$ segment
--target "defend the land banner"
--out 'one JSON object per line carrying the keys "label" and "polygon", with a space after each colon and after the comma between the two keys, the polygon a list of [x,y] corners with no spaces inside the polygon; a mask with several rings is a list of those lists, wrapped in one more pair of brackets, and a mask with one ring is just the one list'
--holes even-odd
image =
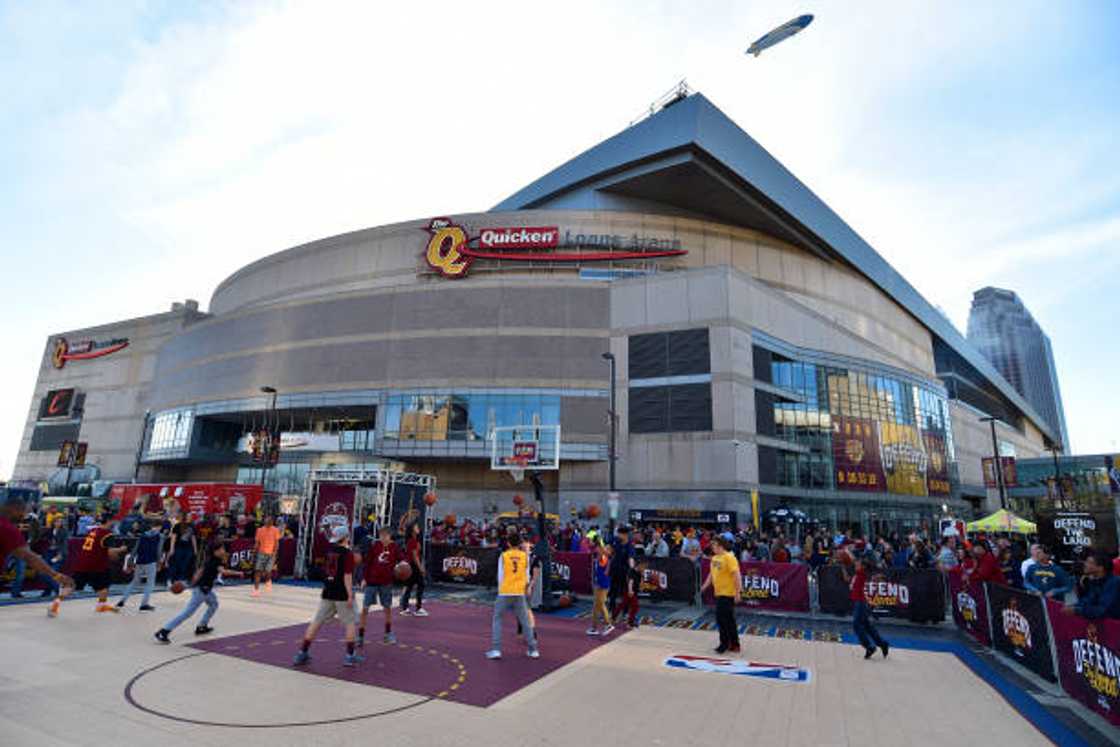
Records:
{"label": "defend the land banner", "polygon": [[917,429],[913,426],[884,421],[879,421],[878,426],[882,468],[886,475],[887,492],[904,495],[926,496],[928,492],[926,478],[929,460]]}
{"label": "defend the land banner", "polygon": [[1066,692],[1116,725],[1120,727],[1120,620],[1091,620],[1063,613],[1061,604],[1048,599],[1046,603],[1057,650],[1060,682]]}
{"label": "defend the land banner", "polygon": [[493,587],[497,585],[497,570],[499,553],[497,548],[488,548],[434,544],[429,546],[428,569],[430,578],[434,581],[475,586]]}
{"label": "defend the land banner", "polygon": [[[741,562],[742,590],[740,606],[761,609],[771,609],[802,612],[809,612],[810,606],[808,575],[808,566],[803,564],[759,562]],[[710,569],[710,559],[702,558],[701,577],[706,577]],[[714,604],[714,595],[710,589],[705,594],[703,600],[705,604]]]}
{"label": "defend the land banner", "polygon": [[948,574],[953,615],[956,625],[973,637],[976,641],[985,646],[991,646],[985,593],[981,584],[973,583],[965,586],[960,572]]}
{"label": "defend the land banner", "polygon": [[[876,573],[867,580],[864,591],[872,612],[878,616],[902,618],[917,622],[939,622],[944,619],[945,593],[941,573],[935,570],[919,569],[892,569]],[[852,605],[849,596],[849,587],[840,566],[823,566],[818,571],[819,599],[821,612],[846,616],[851,613]]]}
{"label": "defend the land banner", "polygon": [[641,577],[638,596],[657,601],[666,600],[692,602],[697,587],[695,567],[690,559],[678,557],[661,558],[655,557],[635,558],[635,567]]}
{"label": "defend the land banner", "polygon": [[951,494],[951,489],[946,442],[943,434],[929,431],[922,431],[922,438],[928,460],[926,477],[929,496],[947,496]]}
{"label": "defend the land banner", "polygon": [[986,588],[992,635],[992,646],[1049,681],[1056,681],[1056,669],[1051,650],[1045,610],[1042,597],[999,584],[987,583]]}
{"label": "defend the land banner", "polygon": [[592,553],[585,553],[556,552],[551,554],[551,587],[553,591],[569,591],[579,594],[589,594],[593,591],[591,587]]}

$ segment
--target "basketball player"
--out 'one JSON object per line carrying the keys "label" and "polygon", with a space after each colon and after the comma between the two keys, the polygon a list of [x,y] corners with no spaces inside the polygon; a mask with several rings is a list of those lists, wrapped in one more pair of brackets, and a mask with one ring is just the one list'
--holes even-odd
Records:
{"label": "basketball player", "polygon": [[[422,554],[422,545],[421,528],[419,522],[414,522],[409,527],[406,533],[407,537],[405,552],[412,571],[406,583],[400,600],[401,614],[423,617],[428,616],[428,612],[422,608],[423,595],[425,588],[425,572]],[[414,588],[416,592],[415,611],[410,611],[408,607],[410,597]]]}
{"label": "basketball player", "polygon": [[732,543],[722,535],[717,535],[712,538],[713,552],[709,575],[704,581],[701,588],[701,595],[711,586],[715,596],[715,615],[719,633],[719,646],[714,650],[719,654],[740,652],[740,643],[735,616],[735,604],[739,602],[741,597],[742,580],[738,563],[732,551]]}
{"label": "basketball player", "polygon": [[[522,541],[520,547],[530,560],[530,573],[526,595],[527,603],[527,617],[539,644],[539,636],[535,623],[535,615],[533,608],[541,605],[543,584],[542,575],[542,561],[539,555],[534,552],[534,546],[527,535]],[[524,629],[519,619],[517,630],[519,636],[524,634]]]}
{"label": "basketball player", "polygon": [[319,607],[305,633],[301,648],[294,658],[293,664],[299,666],[310,661],[309,649],[321,626],[336,616],[345,627],[346,654],[343,662],[343,666],[352,667],[364,659],[355,652],[355,612],[353,600],[352,575],[356,564],[354,554],[349,547],[350,529],[346,525],[334,526],[331,535],[331,546],[324,563],[324,583]]}
{"label": "basketball player", "polygon": [[270,515],[264,515],[263,525],[256,530],[254,548],[255,555],[254,568],[254,588],[249,596],[256,597],[260,595],[260,585],[263,577],[265,581],[265,591],[271,594],[272,586],[272,573],[275,562],[278,546],[281,535],[279,528],[275,526],[274,518]]}
{"label": "basketball player", "polygon": [[[4,500],[0,510],[0,569],[4,568],[9,555],[24,560],[35,572],[49,577],[62,587],[71,588],[74,583],[70,577],[56,571],[41,557],[30,549],[26,540],[15,523],[23,519],[26,508],[25,499],[21,493],[4,490]],[[48,616],[55,617],[58,612],[58,602],[56,598],[48,608]]]}
{"label": "basketball player", "polygon": [[391,532],[388,526],[382,526],[379,531],[377,540],[371,545],[367,554],[363,559],[365,567],[364,574],[365,586],[357,639],[357,648],[364,648],[364,638],[369,609],[376,599],[384,610],[384,631],[383,642],[387,644],[396,643],[396,638],[392,630],[392,601],[394,570],[397,563],[404,561],[405,557],[398,544],[392,541]]}
{"label": "basketball player", "polygon": [[170,644],[169,633],[192,616],[205,602],[207,609],[195,630],[195,635],[206,635],[214,630],[208,625],[220,605],[214,587],[223,575],[235,577],[245,577],[245,573],[229,569],[224,566],[229,560],[228,550],[223,542],[213,542],[203,564],[195,573],[192,580],[192,596],[185,608],[175,617],[154,634],[155,639],[161,644]]}
{"label": "basketball player", "polygon": [[533,627],[528,615],[528,606],[526,595],[528,589],[529,557],[519,546],[520,541],[516,534],[510,534],[506,541],[507,549],[499,556],[498,569],[498,595],[495,600],[492,622],[492,647],[485,655],[487,659],[495,660],[501,658],[502,613],[511,608],[526,633],[527,655],[531,658],[540,658]]}
{"label": "basketball player", "polygon": [[96,592],[98,601],[95,609],[98,613],[119,612],[118,608],[108,603],[108,596],[111,583],[110,563],[127,552],[128,547],[109,547],[113,535],[110,527],[113,520],[112,514],[106,513],[100,517],[100,524],[92,528],[82,539],[73,564],[74,576],[74,589],[64,589],[52,603],[48,613],[52,617],[57,616],[61,602],[73,591],[81,591],[88,585]]}
{"label": "basketball player", "polygon": [[866,598],[865,585],[870,574],[875,572],[875,562],[867,556],[858,560],[856,573],[849,580],[845,571],[845,578],[850,581],[850,599],[853,604],[853,628],[865,652],[864,659],[870,659],[876,651],[876,645],[885,659],[889,654],[890,645],[879,633]]}

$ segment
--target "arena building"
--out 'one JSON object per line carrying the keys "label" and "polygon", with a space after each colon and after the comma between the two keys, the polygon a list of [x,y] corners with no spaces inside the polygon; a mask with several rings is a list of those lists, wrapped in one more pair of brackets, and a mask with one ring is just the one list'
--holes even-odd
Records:
{"label": "arena building", "polygon": [[[301,494],[309,470],[326,465],[391,463],[437,476],[442,510],[473,517],[508,509],[517,485],[491,468],[488,436],[495,425],[561,425],[561,468],[545,475],[548,501],[563,514],[605,500],[608,484],[610,352],[617,367],[617,487],[625,510],[750,513],[752,491],[759,491],[762,509],[789,505],[835,525],[906,528],[946,512],[965,515],[992,502],[981,477],[981,458],[993,452],[986,414],[999,418],[998,446],[1005,455],[1039,457],[1056,438],[1044,421],[938,311],[832,210],[701,94],[683,97],[529,184],[487,212],[433,216],[331,237],[269,255],[235,272],[217,287],[205,313],[193,302],[175,304],[169,313],[53,335],[48,339],[14,474],[16,479],[57,480],[59,449],[65,441],[88,443],[82,479],[259,482],[282,494]],[[265,472],[254,459],[250,434],[268,426],[283,431],[279,462]]]}

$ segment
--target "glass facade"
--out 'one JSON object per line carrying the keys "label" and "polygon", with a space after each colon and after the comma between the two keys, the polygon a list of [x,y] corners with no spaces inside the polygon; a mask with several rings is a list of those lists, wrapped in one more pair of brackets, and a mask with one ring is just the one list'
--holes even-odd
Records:
{"label": "glass facade", "polygon": [[189,449],[193,422],[193,413],[189,410],[160,412],[153,420],[151,426],[151,433],[145,457],[151,459],[166,458],[178,456]]}
{"label": "glass facade", "polygon": [[527,393],[440,393],[391,393],[386,399],[383,438],[407,441],[485,441],[493,428],[497,426],[530,425],[560,425],[560,397],[556,395]]}
{"label": "glass facade", "polygon": [[760,448],[760,481],[785,487],[864,492],[881,492],[918,496],[947,496],[951,493],[949,471],[954,455],[947,399],[932,385],[922,385],[904,377],[870,369],[860,370],[846,361],[844,367],[814,360],[802,360],[765,349],[755,348],[755,378],[773,385],[778,391],[756,390],[759,435],[771,436],[789,446]]}

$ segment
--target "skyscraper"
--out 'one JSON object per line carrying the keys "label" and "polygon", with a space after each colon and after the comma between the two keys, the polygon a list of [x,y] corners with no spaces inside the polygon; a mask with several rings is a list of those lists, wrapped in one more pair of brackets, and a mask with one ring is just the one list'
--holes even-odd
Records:
{"label": "skyscraper", "polygon": [[1070,451],[1064,412],[1050,340],[1014,291],[988,287],[974,292],[968,324],[967,338],[1048,423],[1061,439],[1063,450]]}

